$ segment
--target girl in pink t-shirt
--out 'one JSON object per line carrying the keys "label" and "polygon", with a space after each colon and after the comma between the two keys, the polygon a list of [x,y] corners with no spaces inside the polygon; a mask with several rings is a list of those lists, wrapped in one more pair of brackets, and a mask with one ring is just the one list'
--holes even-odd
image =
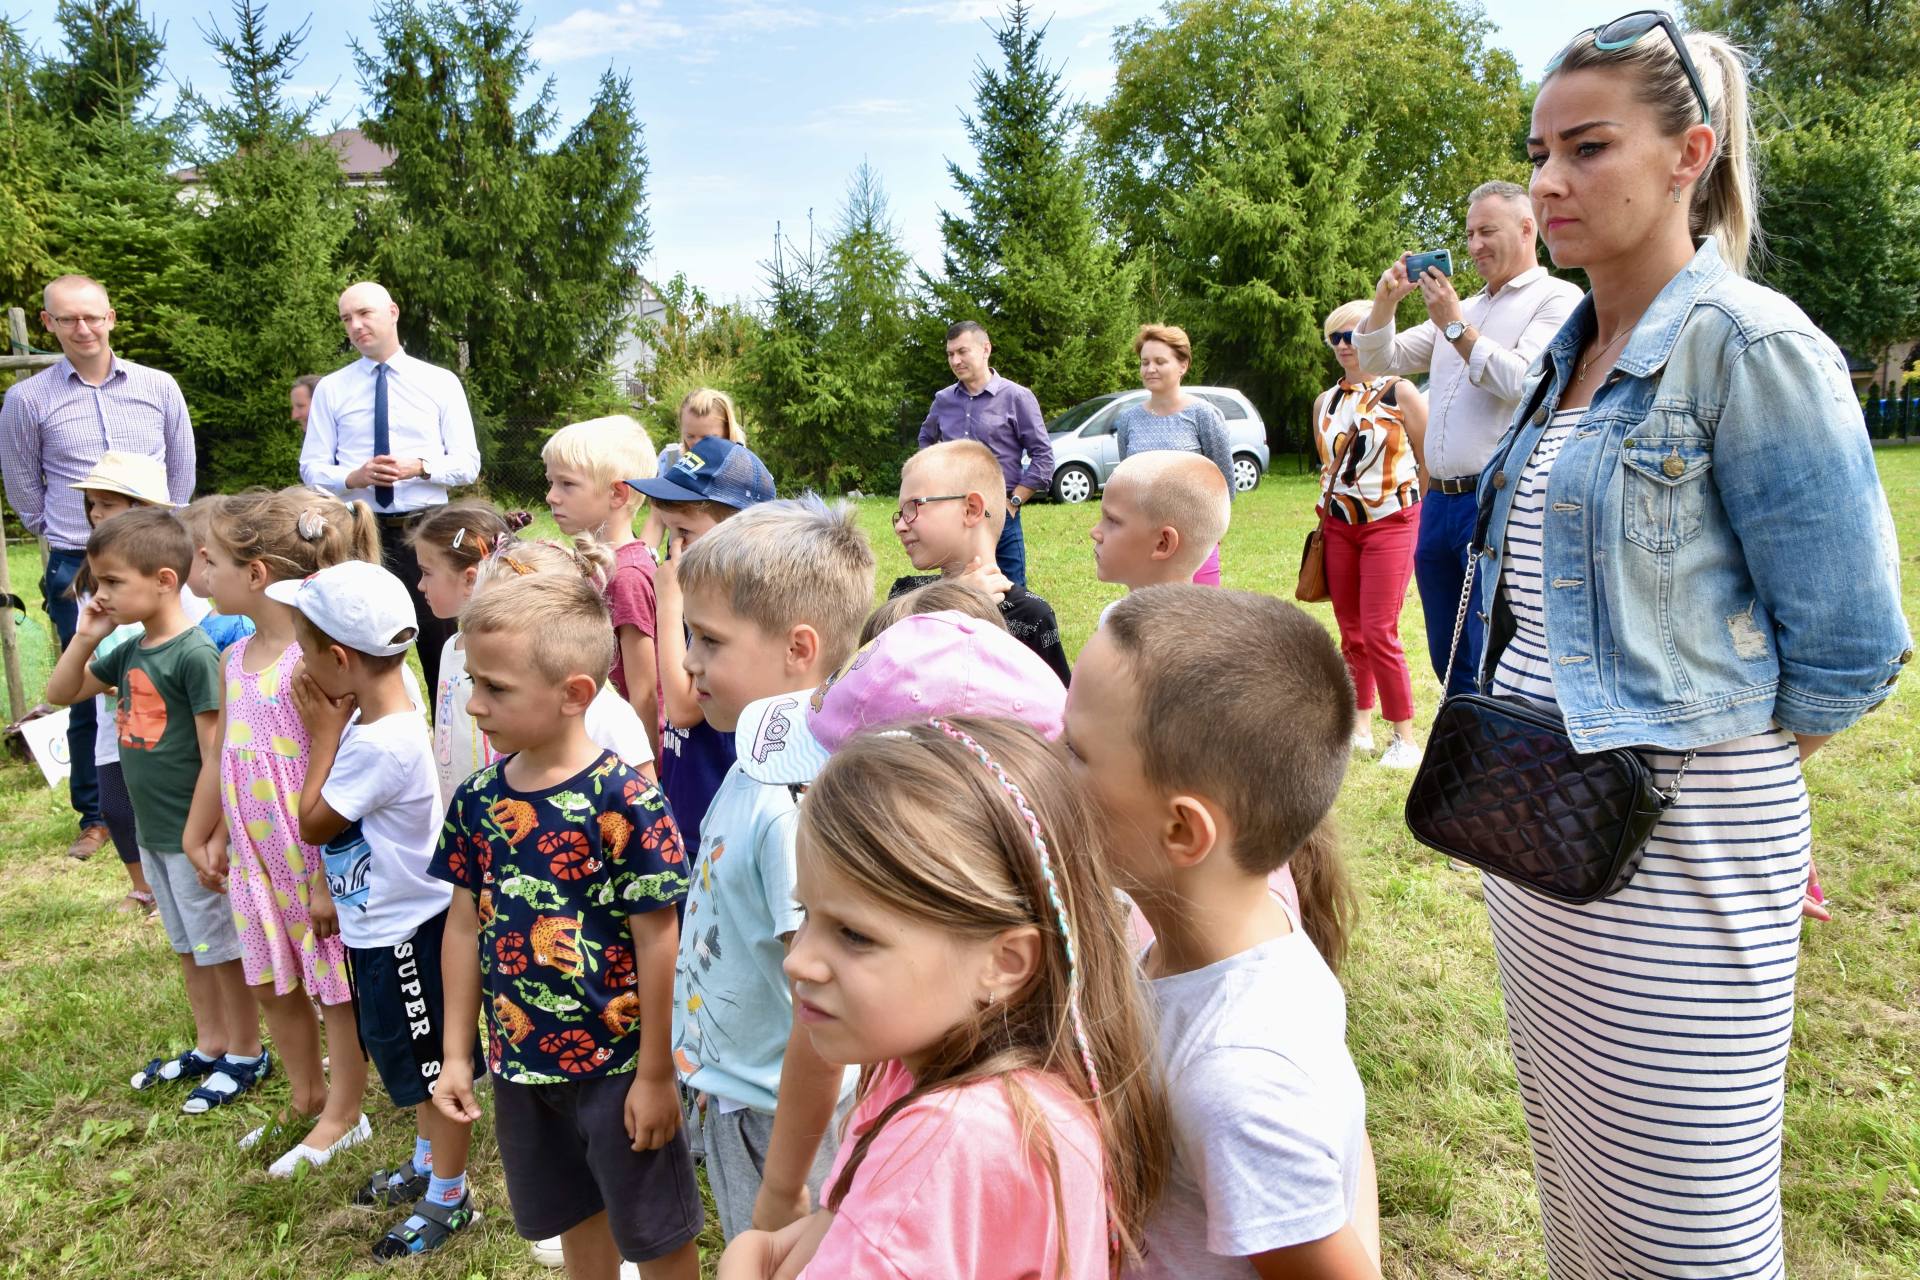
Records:
{"label": "girl in pink t-shirt", "polygon": [[1170,1132],[1124,926],[1097,842],[1101,824],[1046,741],[1015,722],[953,717],[858,736],[841,747],[811,786],[799,822],[795,896],[807,914],[784,963],[795,990],[795,1013],[824,1059],[864,1066],[861,1091],[817,1212],[776,1233],[746,1232],[728,1246],[720,1278],[773,1276],[1105,1280],[1134,1250],[1170,1160]]}

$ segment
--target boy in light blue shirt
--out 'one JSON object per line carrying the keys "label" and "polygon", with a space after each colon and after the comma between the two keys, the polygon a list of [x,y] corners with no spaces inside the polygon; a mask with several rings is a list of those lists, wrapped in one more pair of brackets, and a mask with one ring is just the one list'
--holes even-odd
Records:
{"label": "boy in light blue shirt", "polygon": [[[832,1160],[831,1122],[837,1106],[849,1096],[855,1074],[821,1060],[793,1019],[790,986],[780,966],[801,918],[793,900],[797,798],[792,788],[755,781],[735,762],[707,810],[681,937],[674,992],[674,1063],[693,1094],[709,1182],[726,1239],[750,1228],[776,1230],[806,1215]],[[707,722],[720,732],[738,732],[744,758],[779,750],[793,702],[777,695],[808,692],[821,685],[851,656],[872,596],[874,559],[847,506],[831,511],[816,498],[759,504],[718,526],[687,550],[678,570],[691,638],[684,662]]]}

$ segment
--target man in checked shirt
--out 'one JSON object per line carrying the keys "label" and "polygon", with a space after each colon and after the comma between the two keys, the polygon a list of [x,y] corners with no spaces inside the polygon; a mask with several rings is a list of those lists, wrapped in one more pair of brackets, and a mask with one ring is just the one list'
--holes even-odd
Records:
{"label": "man in checked shirt", "polygon": [[[69,592],[91,532],[82,493],[71,485],[89,475],[103,454],[112,451],[157,457],[165,464],[169,497],[177,506],[191,499],[195,480],[196,446],[184,397],[171,375],[114,356],[109,338],[117,320],[103,285],[87,276],[64,275],[46,285],[39,320],[58,342],[64,355],[58,363],[12,385],[0,406],[0,463],[7,498],[27,529],[45,542],[48,562],[40,585],[44,603],[63,649],[73,638],[78,608]],[[110,837],[102,817],[94,761],[95,712],[92,698],[69,708],[70,798],[81,828],[67,853],[80,860],[91,856]]]}

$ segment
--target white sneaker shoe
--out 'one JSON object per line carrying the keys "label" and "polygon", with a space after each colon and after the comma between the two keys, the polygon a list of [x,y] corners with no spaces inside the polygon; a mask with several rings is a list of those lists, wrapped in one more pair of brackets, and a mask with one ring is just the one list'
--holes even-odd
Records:
{"label": "white sneaker shoe", "polygon": [[1370,726],[1353,732],[1350,742],[1350,747],[1353,752],[1370,755],[1375,751],[1375,744]]}
{"label": "white sneaker shoe", "polygon": [[303,1143],[297,1145],[273,1162],[268,1169],[269,1176],[290,1179],[302,1164],[308,1164],[317,1168],[326,1165],[334,1155],[371,1138],[371,1131],[369,1119],[363,1114],[351,1128],[325,1150],[318,1150]]}
{"label": "white sneaker shoe", "polygon": [[1385,751],[1379,758],[1378,762],[1382,767],[1397,769],[1416,769],[1422,761],[1423,750],[1419,745],[1396,736]]}
{"label": "white sneaker shoe", "polygon": [[531,1246],[531,1254],[535,1263],[545,1268],[559,1268],[564,1266],[564,1255],[560,1236],[533,1242]]}

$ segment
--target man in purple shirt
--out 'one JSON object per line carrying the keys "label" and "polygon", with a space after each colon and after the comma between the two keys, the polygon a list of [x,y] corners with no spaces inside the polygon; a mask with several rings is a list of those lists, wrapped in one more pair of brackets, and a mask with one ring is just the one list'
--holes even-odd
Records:
{"label": "man in purple shirt", "polygon": [[[0,409],[0,461],[6,496],[28,530],[48,544],[47,566],[41,584],[44,605],[63,647],[73,639],[78,606],[69,594],[90,534],[82,493],[70,486],[88,475],[106,451],[159,457],[165,463],[170,498],[178,505],[191,499],[195,475],[195,445],[185,400],[172,376],[113,356],[109,340],[116,318],[103,285],[85,276],[66,275],[46,285],[39,320],[63,348],[62,360],[9,388]],[[95,707],[89,698],[69,708],[70,797],[82,830],[67,852],[77,858],[90,857],[110,837],[102,818],[94,761]]]}
{"label": "man in purple shirt", "polygon": [[945,440],[976,439],[987,446],[1000,462],[1008,493],[1008,515],[995,551],[999,568],[1015,585],[1026,586],[1026,560],[1020,516],[1022,506],[1037,492],[1049,487],[1054,465],[1050,442],[1036,397],[1028,388],[1002,378],[989,367],[992,345],[984,328],[975,321],[960,321],[947,329],[946,355],[958,382],[936,393],[917,440],[921,449]]}

